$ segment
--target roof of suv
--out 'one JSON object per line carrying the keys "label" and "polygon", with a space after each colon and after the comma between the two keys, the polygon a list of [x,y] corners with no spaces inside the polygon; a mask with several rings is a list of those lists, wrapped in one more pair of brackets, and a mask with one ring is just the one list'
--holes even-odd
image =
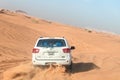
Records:
{"label": "roof of suv", "polygon": [[66,39],[63,37],[40,37],[40,39]]}

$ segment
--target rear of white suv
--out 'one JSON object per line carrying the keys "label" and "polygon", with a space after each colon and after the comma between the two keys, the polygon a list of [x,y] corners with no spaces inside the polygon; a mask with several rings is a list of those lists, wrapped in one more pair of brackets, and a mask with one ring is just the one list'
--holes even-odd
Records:
{"label": "rear of white suv", "polygon": [[66,65],[71,66],[72,64],[71,49],[74,49],[74,47],[70,47],[67,42],[65,38],[56,37],[52,38],[48,37],[42,37],[44,38],[39,38],[36,43],[34,49],[33,47],[32,55],[32,59],[33,65],[48,65],[52,64],[59,65]]}

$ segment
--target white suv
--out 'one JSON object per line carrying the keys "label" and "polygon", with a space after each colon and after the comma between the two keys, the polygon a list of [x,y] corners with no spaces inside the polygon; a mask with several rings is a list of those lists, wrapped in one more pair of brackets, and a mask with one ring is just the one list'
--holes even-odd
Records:
{"label": "white suv", "polygon": [[71,50],[76,48],[73,46],[70,47],[67,42],[65,38],[63,37],[64,38],[58,37],[53,37],[55,38],[47,37],[40,37],[37,41],[33,49],[32,54],[32,61],[33,65],[52,65],[50,64],[57,65],[64,65],[68,66],[69,69],[73,68],[72,67],[72,63]]}

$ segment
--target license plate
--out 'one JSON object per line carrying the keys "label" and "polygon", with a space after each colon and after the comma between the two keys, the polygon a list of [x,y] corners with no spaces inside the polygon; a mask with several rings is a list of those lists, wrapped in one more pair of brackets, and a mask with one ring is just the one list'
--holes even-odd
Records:
{"label": "license plate", "polygon": [[54,53],[47,53],[50,55],[54,55]]}

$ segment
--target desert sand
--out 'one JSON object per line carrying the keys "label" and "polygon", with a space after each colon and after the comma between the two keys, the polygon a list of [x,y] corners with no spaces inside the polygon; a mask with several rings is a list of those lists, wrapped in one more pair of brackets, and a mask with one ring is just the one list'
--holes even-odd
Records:
{"label": "desert sand", "polygon": [[[120,35],[116,35],[99,32],[86,29],[82,28],[75,27],[58,23],[56,22],[47,21],[42,19],[35,18],[24,14],[21,14],[6,10],[1,10],[0,13],[0,80],[120,80]],[[65,68],[63,67],[50,67],[43,69],[38,67],[34,67],[31,62],[32,51],[32,47],[33,48],[37,38],[43,36],[55,37],[53,36],[63,37],[63,36],[67,39],[71,46],[73,45],[77,48],[72,52],[73,58],[73,69],[72,73],[69,73],[65,72]]]}

